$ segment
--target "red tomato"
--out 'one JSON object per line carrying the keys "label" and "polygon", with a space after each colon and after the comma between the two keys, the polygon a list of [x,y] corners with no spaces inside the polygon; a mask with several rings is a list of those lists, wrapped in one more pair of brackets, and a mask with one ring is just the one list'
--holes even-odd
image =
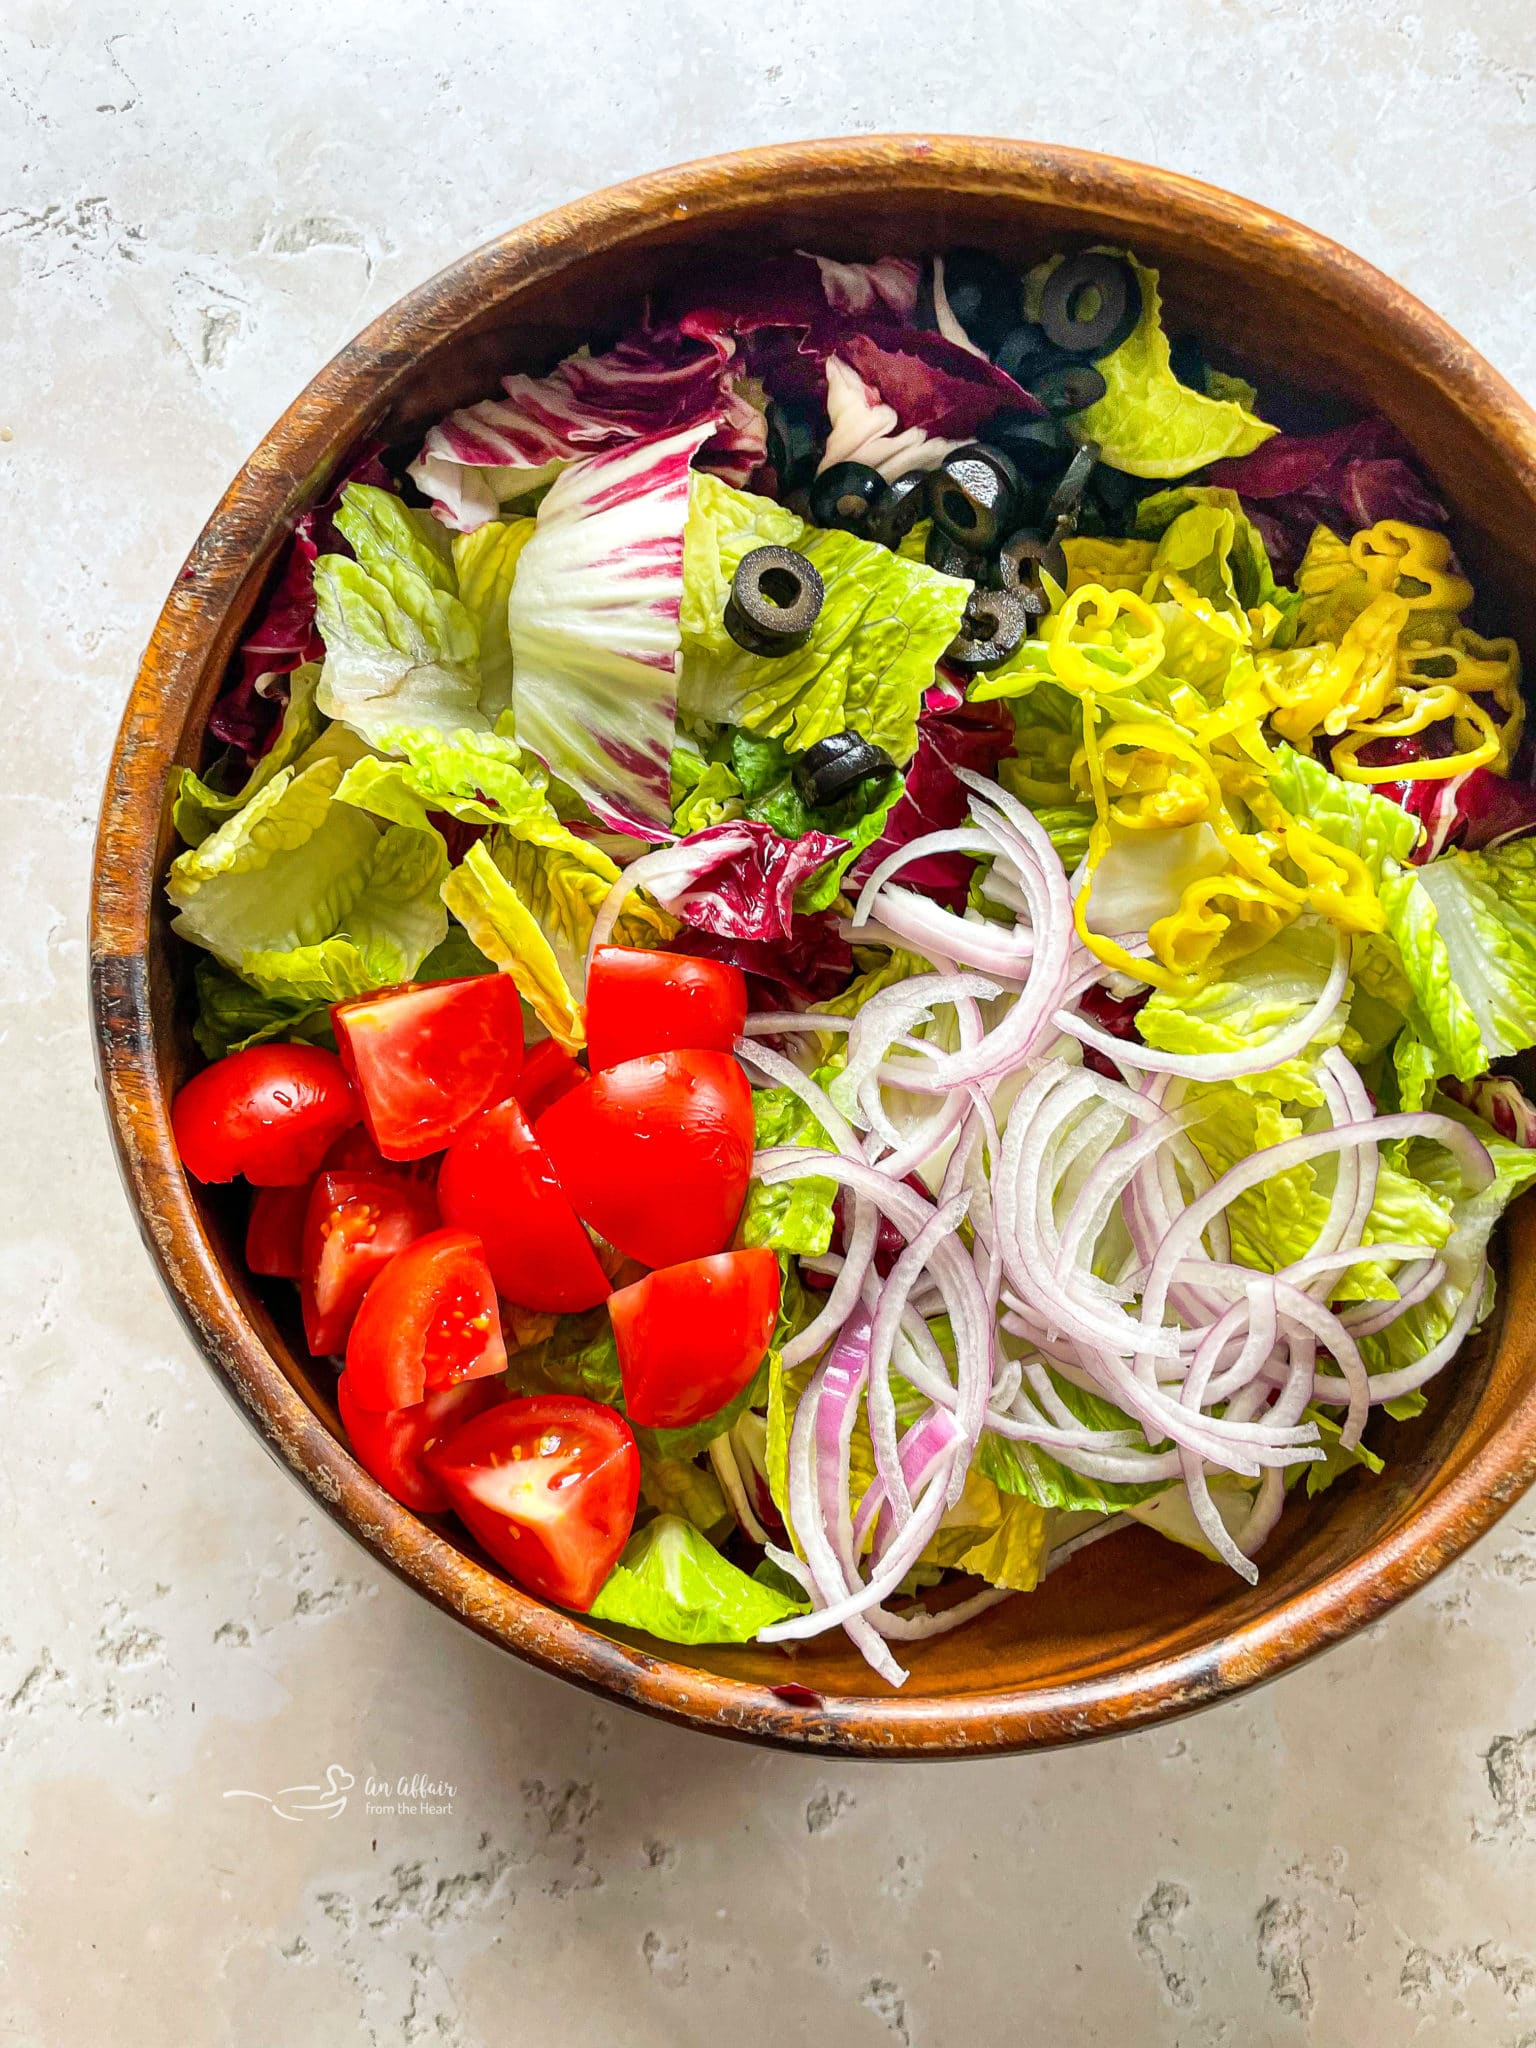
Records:
{"label": "red tomato", "polygon": [[748,1384],[766,1354],[780,1304],[780,1273],[776,1256],[767,1248],[752,1248],[673,1265],[613,1294],[608,1302],[622,1371],[625,1409],[632,1423],[655,1428],[686,1428],[716,1413]]}
{"label": "red tomato", "polygon": [[471,1380],[430,1395],[414,1406],[383,1412],[360,1408],[353,1399],[348,1375],[343,1372],[337,1387],[338,1405],[354,1454],[370,1475],[396,1499],[418,1513],[441,1513],[452,1505],[445,1484],[424,1464],[424,1455],[464,1423],[507,1398],[504,1383],[498,1379]]}
{"label": "red tomato", "polygon": [[520,1000],[510,977],[497,973],[421,986],[408,985],[335,1007],[331,1015],[341,1055],[362,1096],[362,1111],[375,1144],[388,1160],[412,1160],[442,1149],[473,1115],[510,1094],[522,1064],[523,1039]]}
{"label": "red tomato", "polygon": [[726,963],[656,951],[607,946],[597,949],[587,981],[586,1020],[589,1064],[594,1073],[632,1058],[675,1049],[711,1049],[729,1053],[743,1030],[747,1011],[746,981],[739,969]]}
{"label": "red tomato", "polygon": [[355,1405],[378,1412],[413,1406],[430,1393],[505,1371],[506,1357],[494,1287],[479,1239],[464,1230],[441,1229],[419,1238],[391,1260],[368,1289],[347,1340],[346,1369]]}
{"label": "red tomato", "polygon": [[245,1243],[246,1265],[253,1274],[298,1279],[302,1270],[302,1241],[304,1221],[311,1190],[309,1183],[295,1186],[258,1188],[253,1196]]}
{"label": "red tomato", "polygon": [[585,1081],[586,1073],[574,1057],[554,1039],[546,1039],[528,1053],[513,1093],[531,1124],[545,1109]]}
{"label": "red tomato", "polygon": [[621,1251],[647,1265],[660,1267],[721,1252],[730,1240],[747,1190],[755,1142],[750,1088],[737,1061],[721,1052],[686,1050],[633,1059],[598,1074],[544,1112],[535,1131],[576,1214]]}
{"label": "red tomato", "polygon": [[560,1188],[546,1155],[537,1143],[515,1098],[481,1114],[454,1142],[443,1160],[438,1179],[438,1201],[444,1222],[479,1236],[498,1292],[521,1307],[562,1312],[592,1308],[607,1298],[611,1288],[586,1232]]}
{"label": "red tomato", "polygon": [[361,1110],[341,1061],[320,1047],[266,1042],[232,1054],[203,1069],[178,1091],[172,1109],[173,1134],[184,1166],[199,1182],[225,1182],[240,1174],[257,1186],[293,1186],[310,1180],[338,1135],[358,1120]]}
{"label": "red tomato", "polygon": [[429,1464],[445,1484],[456,1512],[487,1551],[526,1589],[559,1605],[588,1610],[629,1539],[638,1498],[640,1454],[624,1418],[605,1406],[572,1395],[514,1398],[463,1426],[429,1455]]}
{"label": "red tomato", "polygon": [[438,1220],[432,1189],[395,1170],[378,1175],[325,1172],[316,1178],[302,1224],[301,1301],[307,1343],[313,1356],[332,1356],[342,1351],[358,1309],[370,1285],[397,1252],[436,1227]]}

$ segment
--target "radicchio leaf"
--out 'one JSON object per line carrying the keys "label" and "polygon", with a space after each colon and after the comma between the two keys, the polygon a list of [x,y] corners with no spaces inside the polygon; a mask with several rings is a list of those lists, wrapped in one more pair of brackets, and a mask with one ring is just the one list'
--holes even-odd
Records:
{"label": "radicchio leaf", "polygon": [[655,840],[671,836],[670,774],[680,660],[684,525],[688,514],[690,463],[712,427],[706,420],[664,440],[630,444],[574,462],[560,474],[539,508],[537,528],[522,550],[509,604],[517,736],[612,829]]}
{"label": "radicchio leaf", "polygon": [[500,506],[546,482],[572,459],[667,436],[709,420],[716,428],[700,459],[736,483],[745,483],[764,458],[765,432],[761,411],[735,387],[741,366],[730,336],[640,329],[600,355],[573,354],[543,378],[514,373],[503,380],[505,396],[455,411],[431,429],[410,472],[443,524],[467,532],[496,517]]}
{"label": "radicchio leaf", "polygon": [[321,551],[351,552],[333,524],[333,515],[348,484],[357,483],[393,490],[393,481],[377,458],[383,443],[369,442],[350,465],[340,471],[327,495],[297,518],[277,576],[237,652],[238,674],[212,709],[207,728],[210,737],[235,748],[254,762],[277,734],[288,690],[283,678],[305,662],[324,660],[325,646],[316,625],[313,567]]}
{"label": "radicchio leaf", "polygon": [[[954,708],[927,709],[939,686],[929,690],[918,723],[918,744],[903,794],[887,816],[883,833],[853,862],[843,885],[852,896],[890,853],[926,833],[960,827],[968,813],[970,793],[955,771],[963,768],[992,778],[1000,761],[1013,752],[1014,725],[1005,703],[961,704]],[[964,911],[973,863],[962,854],[928,856],[900,870],[901,885],[920,891],[956,912]]]}
{"label": "radicchio leaf", "polygon": [[1354,424],[1316,435],[1279,435],[1248,456],[1214,463],[1208,473],[1210,483],[1237,491],[1264,540],[1277,576],[1285,580],[1297,569],[1314,527],[1323,522],[1348,535],[1387,517],[1441,528],[1449,514],[1411,464],[1413,451],[1389,421],[1374,415]]}
{"label": "radicchio leaf", "polygon": [[855,971],[852,949],[839,931],[837,918],[831,911],[794,916],[788,938],[772,941],[730,938],[692,928],[683,929],[670,944],[671,950],[737,965],[747,977],[751,1007],[758,1009],[777,1009],[789,1002],[808,1004],[827,1000],[843,991]]}
{"label": "radicchio leaf", "polygon": [[759,820],[742,819],[713,826],[690,836],[679,848],[697,861],[687,885],[678,894],[665,897],[666,908],[693,928],[722,938],[773,944],[792,936],[794,891],[823,865],[844,851],[847,842],[813,829],[790,841]]}

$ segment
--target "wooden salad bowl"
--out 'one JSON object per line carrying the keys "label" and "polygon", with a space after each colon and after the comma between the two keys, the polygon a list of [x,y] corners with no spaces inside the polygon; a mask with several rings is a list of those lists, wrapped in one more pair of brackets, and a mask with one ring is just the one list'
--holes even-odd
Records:
{"label": "wooden salad bowl", "polygon": [[372,1554],[470,1627],[540,1668],[677,1723],[747,1740],[875,1757],[977,1756],[1062,1744],[1173,1718],[1279,1674],[1378,1617],[1467,1549],[1536,1478],[1536,1207],[1519,1204],[1505,1232],[1499,1309],[1489,1328],[1431,1384],[1428,1411],[1375,1440],[1391,1449],[1385,1476],[1351,1475],[1311,1503],[1295,1496],[1261,1556],[1257,1588],[1139,1528],[1084,1553],[1032,1594],[1004,1602],[957,1632],[913,1648],[909,1683],[892,1693],[839,1637],[785,1651],[754,1646],[679,1650],[555,1612],[499,1577],[452,1529],[400,1507],[353,1461],[338,1423],[329,1373],[312,1369],[291,1322],[242,1270],[242,1198],[189,1185],[172,1144],[168,1103],[197,1060],[187,1026],[188,958],[170,933],[161,882],[173,848],[166,785],[173,765],[199,763],[209,706],[292,522],[364,437],[404,440],[453,407],[487,395],[509,369],[542,370],[581,342],[611,335],[649,287],[705,248],[807,248],[852,258],[979,244],[1028,263],[1070,239],[1130,246],[1160,269],[1173,330],[1189,327],[1251,367],[1384,413],[1403,431],[1456,518],[1456,541],[1490,618],[1536,649],[1536,416],[1471,347],[1404,290],[1338,245],[1257,205],[1184,178],[1106,157],[1008,140],[910,136],[815,142],[739,153],[646,176],[543,216],[461,259],[383,314],[320,373],[253,452],[178,573],[134,684],[110,771],[96,848],[91,943],[92,999],[101,1080],[125,1182],[164,1282],[209,1364],[275,1455]]}

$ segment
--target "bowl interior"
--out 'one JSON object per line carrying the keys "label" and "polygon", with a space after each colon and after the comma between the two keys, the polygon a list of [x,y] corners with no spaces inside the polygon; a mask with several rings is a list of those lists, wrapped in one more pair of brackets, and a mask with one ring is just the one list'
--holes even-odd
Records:
{"label": "bowl interior", "polygon": [[[363,434],[407,442],[450,407],[489,395],[508,369],[542,370],[582,341],[602,342],[634,316],[646,293],[702,258],[798,247],[862,257],[980,244],[1024,265],[1066,242],[1129,245],[1160,270],[1168,330],[1193,331],[1265,387],[1301,383],[1322,399],[1385,413],[1404,431],[1455,515],[1456,539],[1478,588],[1482,619],[1536,647],[1536,488],[1530,416],[1464,344],[1374,272],[1291,224],[1185,181],[1067,152],[913,139],[773,151],[646,179],[504,238],[401,304],[331,366],[266,441],[195,551],[152,647],[124,730],[99,851],[96,968],[104,1073],[128,1176],[147,1236],[196,1335],[278,1449],[363,1541],[478,1628],[577,1680],[723,1731],[889,1753],[1019,1747],[1124,1726],[1219,1696],[1336,1639],[1451,1558],[1530,1477],[1536,1446],[1530,1379],[1530,1225],[1517,1213],[1498,1318],[1433,1385],[1429,1410],[1412,1424],[1373,1424],[1387,1474],[1345,1479],[1314,1503],[1295,1495],[1264,1553],[1258,1588],[1138,1529],[1086,1552],[1036,1591],[910,1653],[911,1681],[894,1702],[839,1639],[796,1650],[674,1649],[553,1618],[477,1565],[475,1552],[389,1503],[341,1448],[329,1374],[312,1370],[285,1304],[264,1298],[242,1272],[243,1205],[227,1194],[191,1195],[170,1151],[163,1102],[196,1057],[184,1028],[187,961],[169,933],[158,881],[171,848],[163,788],[170,761],[197,762],[208,708],[294,513]],[[792,1681],[828,1698],[826,1712],[767,1690]]]}

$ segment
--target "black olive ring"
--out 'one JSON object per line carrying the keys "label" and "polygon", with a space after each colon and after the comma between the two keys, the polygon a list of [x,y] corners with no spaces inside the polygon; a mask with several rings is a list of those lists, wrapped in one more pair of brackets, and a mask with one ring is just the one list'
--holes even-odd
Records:
{"label": "black olive ring", "polygon": [[[1084,252],[1065,258],[1046,280],[1041,293],[1040,323],[1048,340],[1061,350],[1080,357],[1097,358],[1112,352],[1133,333],[1141,313],[1141,295],[1136,275],[1125,259],[1101,253]],[[1092,312],[1083,315],[1078,310],[1089,293],[1095,300]]]}
{"label": "black olive ring", "polygon": [[748,552],[738,564],[724,614],[724,624],[731,637],[748,652],[769,658],[786,655],[806,645],[822,608],[825,594],[822,577],[806,556],[784,546],[766,546]]}

